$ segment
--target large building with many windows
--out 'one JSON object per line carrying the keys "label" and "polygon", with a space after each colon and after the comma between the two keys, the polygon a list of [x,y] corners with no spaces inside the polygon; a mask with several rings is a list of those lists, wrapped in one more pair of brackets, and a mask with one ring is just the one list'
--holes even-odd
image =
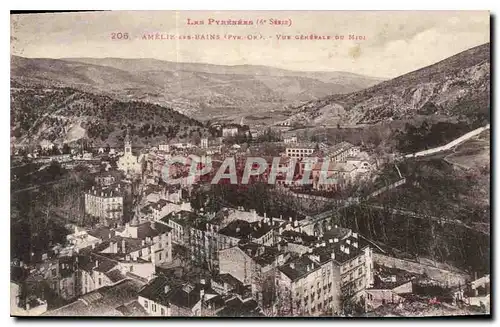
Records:
{"label": "large building with many windows", "polygon": [[289,262],[279,267],[278,281],[281,315],[306,316],[328,314],[340,314],[343,310],[343,302],[347,299],[357,301],[364,297],[364,291],[373,285],[373,264],[372,251],[369,245],[358,238],[358,233],[351,233],[346,237],[341,239],[336,237],[320,239],[313,243],[309,244],[307,252],[297,259]]}
{"label": "large building with many windows", "polygon": [[92,187],[92,189],[85,193],[85,213],[91,216],[99,219],[99,222],[106,226],[115,227],[121,224],[123,215],[123,191],[118,183],[116,186],[100,187]]}
{"label": "large building with many windows", "polygon": [[294,144],[290,143],[291,144],[287,144],[286,151],[286,153],[287,157],[294,158],[302,158],[310,156],[315,150],[317,147],[315,143],[298,143]]}

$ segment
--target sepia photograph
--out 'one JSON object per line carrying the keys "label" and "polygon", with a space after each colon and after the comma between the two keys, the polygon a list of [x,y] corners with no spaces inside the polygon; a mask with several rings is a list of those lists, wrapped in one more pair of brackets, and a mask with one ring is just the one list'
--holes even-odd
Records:
{"label": "sepia photograph", "polygon": [[491,318],[491,206],[490,130],[491,82],[490,11],[284,11],[134,11],[10,12],[10,313],[12,317],[221,318],[277,318],[370,319],[444,317]]}

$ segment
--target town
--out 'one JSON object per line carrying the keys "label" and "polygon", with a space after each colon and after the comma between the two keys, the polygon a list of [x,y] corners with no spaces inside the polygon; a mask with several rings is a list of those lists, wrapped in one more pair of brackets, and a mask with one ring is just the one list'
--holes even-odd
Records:
{"label": "town", "polygon": [[[48,220],[53,216],[64,223],[67,233],[62,242],[51,242],[49,248],[31,247],[29,260],[13,257],[11,264],[11,311],[13,315],[46,316],[166,316],[262,317],[403,316],[435,315],[438,311],[457,315],[489,311],[490,275],[472,276],[439,263],[397,257],[352,225],[347,226],[336,219],[339,211],[405,184],[406,180],[399,170],[397,158],[378,155],[363,144],[305,139],[287,128],[282,131],[277,127],[257,131],[244,124],[220,124],[212,126],[220,136],[200,139],[196,142],[176,143],[170,140],[140,148],[134,146],[133,137],[127,129],[122,146],[113,147],[84,147],[77,143],[58,145],[44,139],[34,148],[12,147],[13,166],[37,165],[38,170],[84,171],[85,182],[80,194],[69,195],[82,200],[78,209],[46,208]],[[236,174],[234,184],[231,176],[218,173],[218,183],[212,183],[216,170],[233,157]],[[258,174],[249,174],[242,162],[258,156],[266,159]],[[164,181],[165,168],[170,159],[179,155],[190,160],[167,167],[170,176],[181,177],[178,184]],[[213,169],[205,174],[190,175],[192,162],[206,164],[209,157]],[[388,184],[378,186],[373,182],[388,167],[397,177]],[[335,182],[321,183],[322,175]],[[252,194],[241,201],[241,193]],[[14,174],[13,183],[23,178]],[[29,185],[18,192],[38,187]],[[57,179],[46,183],[59,183]]]}

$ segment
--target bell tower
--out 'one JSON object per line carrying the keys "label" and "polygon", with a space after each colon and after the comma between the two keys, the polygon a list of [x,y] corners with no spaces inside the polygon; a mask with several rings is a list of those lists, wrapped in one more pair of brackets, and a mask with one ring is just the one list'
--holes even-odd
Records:
{"label": "bell tower", "polygon": [[129,133],[129,129],[127,127],[127,132],[124,141],[124,153],[127,154],[131,154],[132,152],[132,145],[130,139]]}

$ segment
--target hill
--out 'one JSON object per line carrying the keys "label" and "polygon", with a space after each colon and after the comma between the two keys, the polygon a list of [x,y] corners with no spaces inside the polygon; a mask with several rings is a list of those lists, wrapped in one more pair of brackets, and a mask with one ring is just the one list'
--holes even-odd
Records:
{"label": "hill", "polygon": [[207,119],[219,117],[228,117],[238,119],[248,113],[269,113],[269,109],[278,110],[285,110],[287,106],[294,105],[331,94],[348,93],[372,86],[382,80],[344,72],[295,72],[270,67],[245,65],[239,66],[227,66],[170,62],[152,59],[87,58],[57,59],[33,59],[11,56],[11,76],[18,82],[72,87],[91,92],[108,95],[121,100],[139,100],[167,106],[198,119]]}
{"label": "hill", "polygon": [[[348,94],[333,95],[317,100],[313,100],[296,108],[294,114],[284,121],[291,125],[299,122],[329,124],[341,122],[345,124],[353,124],[374,123],[386,120],[401,120],[419,115],[428,116],[463,117],[468,118],[489,117],[490,95],[490,43],[469,49],[432,65],[381,83],[366,89]],[[332,115],[336,120],[332,121]]]}
{"label": "hill", "polygon": [[182,140],[187,140],[209,134],[200,122],[181,114],[174,110],[154,104],[135,101],[120,101],[108,96],[98,95],[66,87],[64,88],[40,86],[26,86],[11,80],[11,135],[15,144],[35,144],[45,139],[57,144],[68,143],[85,140],[91,145],[100,146],[107,144],[112,146],[121,145],[127,128],[129,129],[133,142],[137,145],[153,144],[175,138]]}

